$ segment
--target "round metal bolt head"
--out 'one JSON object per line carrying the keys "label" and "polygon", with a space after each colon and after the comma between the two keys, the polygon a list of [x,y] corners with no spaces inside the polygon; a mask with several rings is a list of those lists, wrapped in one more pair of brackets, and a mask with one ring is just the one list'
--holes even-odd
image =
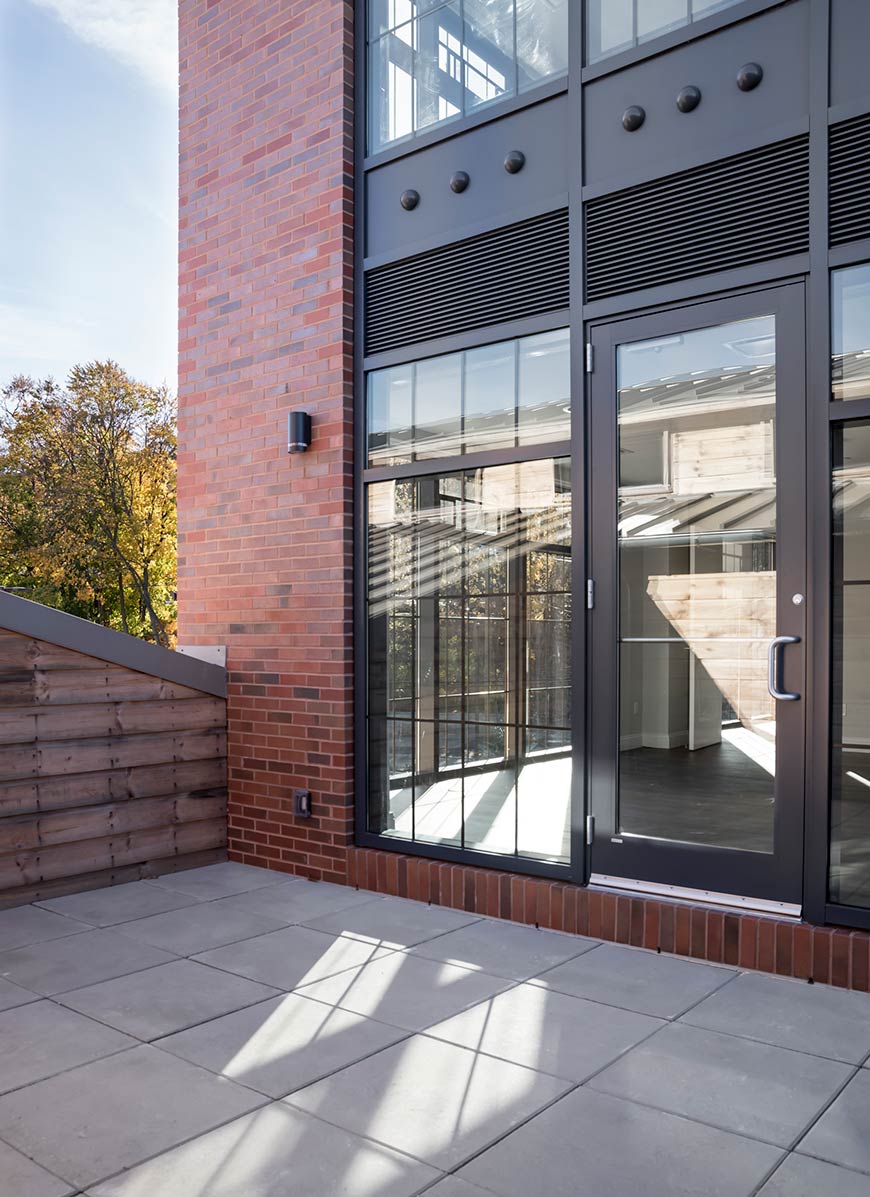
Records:
{"label": "round metal bolt head", "polygon": [[460,170],[453,173],[450,179],[450,187],[453,192],[458,194],[464,192],[470,183],[470,177],[468,173]]}
{"label": "round metal bolt head", "polygon": [[411,211],[417,207],[420,201],[420,195],[415,189],[407,189],[402,194],[400,198],[400,203],[403,209],[407,211]]}
{"label": "round metal bolt head", "polygon": [[525,164],[526,160],[524,153],[518,150],[511,150],[506,156],[504,160],[504,167],[507,172],[511,174],[517,174],[522,170]]}
{"label": "round metal bolt head", "polygon": [[681,89],[676,98],[676,104],[679,111],[683,113],[688,113],[696,109],[701,101],[701,90],[696,86],[690,85]]}
{"label": "round metal bolt head", "polygon": [[738,72],[736,78],[737,85],[740,90],[746,92],[753,90],[761,83],[764,73],[762,66],[757,63],[747,63],[742,66]]}
{"label": "round metal bolt head", "polygon": [[644,123],[646,115],[645,111],[640,105],[632,105],[625,110],[622,117],[622,124],[624,129],[629,132],[633,132],[641,128]]}

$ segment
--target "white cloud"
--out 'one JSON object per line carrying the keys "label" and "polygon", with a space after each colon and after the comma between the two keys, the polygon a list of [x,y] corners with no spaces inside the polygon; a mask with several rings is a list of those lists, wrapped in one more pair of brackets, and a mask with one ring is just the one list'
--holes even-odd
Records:
{"label": "white cloud", "polygon": [[31,0],[37,6],[53,13],[82,40],[98,47],[134,69],[160,90],[174,93],[177,88],[177,0]]}

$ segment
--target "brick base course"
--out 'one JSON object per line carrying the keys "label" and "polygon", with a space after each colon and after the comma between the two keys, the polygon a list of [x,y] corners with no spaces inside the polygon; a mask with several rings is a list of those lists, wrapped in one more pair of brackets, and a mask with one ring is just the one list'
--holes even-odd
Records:
{"label": "brick base course", "polygon": [[794,921],[584,887],[380,851],[353,847],[349,852],[348,883],[359,888],[618,943],[628,944],[701,960],[870,992],[870,933],[827,927],[821,928]]}

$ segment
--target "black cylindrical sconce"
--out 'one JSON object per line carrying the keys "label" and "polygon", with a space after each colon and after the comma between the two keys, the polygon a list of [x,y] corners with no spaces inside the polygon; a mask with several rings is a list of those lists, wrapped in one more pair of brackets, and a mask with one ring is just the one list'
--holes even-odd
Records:
{"label": "black cylindrical sconce", "polygon": [[302,411],[293,411],[288,414],[288,453],[298,453],[307,451],[311,445],[312,433],[312,425],[310,413]]}

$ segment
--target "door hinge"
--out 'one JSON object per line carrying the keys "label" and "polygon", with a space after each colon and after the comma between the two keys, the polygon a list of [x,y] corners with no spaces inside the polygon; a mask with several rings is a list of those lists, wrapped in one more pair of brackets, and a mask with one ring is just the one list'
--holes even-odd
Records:
{"label": "door hinge", "polygon": [[595,831],[595,816],[590,814],[586,816],[586,846],[593,846]]}
{"label": "door hinge", "polygon": [[595,584],[594,579],[587,579],[586,588],[586,605],[588,610],[593,610],[595,603]]}
{"label": "door hinge", "polygon": [[594,345],[590,342],[586,344],[586,371],[589,375],[594,372]]}

